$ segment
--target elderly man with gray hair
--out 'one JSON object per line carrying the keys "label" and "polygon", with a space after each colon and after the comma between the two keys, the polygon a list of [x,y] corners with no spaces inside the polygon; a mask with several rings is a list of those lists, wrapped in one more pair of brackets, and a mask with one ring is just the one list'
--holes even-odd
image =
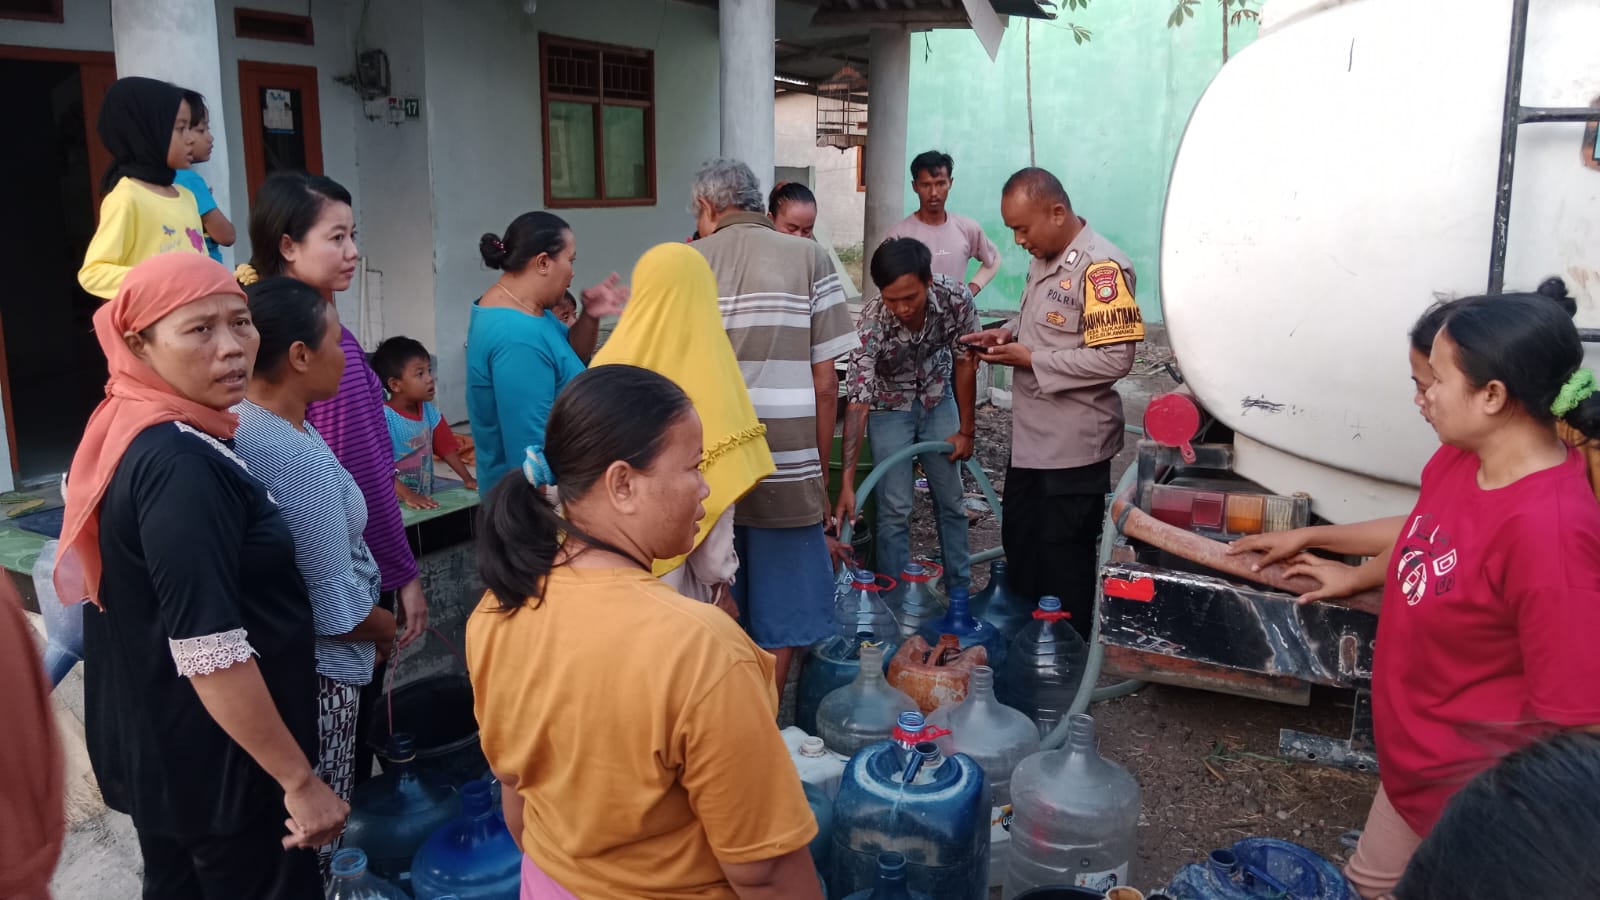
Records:
{"label": "elderly man with gray hair", "polygon": [[764,425],[777,470],[735,506],[735,545],[741,565],[732,591],[754,641],[775,654],[777,686],[781,693],[795,652],[831,634],[834,593],[831,559],[844,551],[831,540],[825,462],[830,457],[837,411],[838,381],[833,362],[859,346],[843,288],[827,254],[816,242],[776,231],[765,213],[765,199],[755,174],[742,162],[720,159],[705,164],[696,175],[690,207],[701,237],[693,244],[707,259],[717,278],[720,310],[758,417]]}

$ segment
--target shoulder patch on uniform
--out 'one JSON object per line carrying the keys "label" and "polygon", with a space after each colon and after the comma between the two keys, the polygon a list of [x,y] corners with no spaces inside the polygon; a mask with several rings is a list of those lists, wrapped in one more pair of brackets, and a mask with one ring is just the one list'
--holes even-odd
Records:
{"label": "shoulder patch on uniform", "polygon": [[1074,266],[1077,262],[1080,256],[1080,251],[1075,249],[1069,252],[1064,262],[1068,266]]}
{"label": "shoulder patch on uniform", "polygon": [[1103,260],[1092,263],[1083,276],[1084,298],[1083,332],[1085,346],[1094,347],[1117,343],[1143,341],[1145,331],[1141,313],[1132,292],[1128,289],[1125,273],[1117,261]]}

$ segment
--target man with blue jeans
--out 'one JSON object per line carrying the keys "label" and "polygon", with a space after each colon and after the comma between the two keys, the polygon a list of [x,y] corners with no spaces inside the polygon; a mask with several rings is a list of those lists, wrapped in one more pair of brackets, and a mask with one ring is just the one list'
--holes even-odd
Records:
{"label": "man with blue jeans", "polygon": [[[970,586],[969,551],[960,462],[973,454],[977,361],[957,340],[979,328],[973,294],[957,280],[931,273],[932,252],[915,238],[890,238],[876,249],[870,263],[870,275],[881,294],[863,307],[858,330],[861,346],[850,356],[847,380],[848,403],[843,440],[843,480],[835,514],[842,522],[854,517],[856,505],[853,480],[863,434],[869,432],[875,459],[883,460],[916,443],[945,440],[955,447],[952,453],[922,453],[917,458],[926,474],[936,513],[947,589]],[[909,520],[914,498],[912,466],[909,459],[879,476],[876,534],[877,568],[897,578],[909,562]]]}

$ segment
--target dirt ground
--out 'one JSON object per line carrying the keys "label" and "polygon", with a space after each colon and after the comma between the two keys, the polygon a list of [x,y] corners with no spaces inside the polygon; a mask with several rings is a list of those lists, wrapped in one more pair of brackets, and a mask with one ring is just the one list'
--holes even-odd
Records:
{"label": "dirt ground", "polygon": [[[1349,735],[1352,696],[1343,691],[1313,691],[1311,704],[1304,708],[1162,685],[1149,685],[1135,694],[1094,706],[1102,754],[1132,771],[1142,787],[1143,810],[1139,830],[1139,856],[1131,874],[1132,885],[1145,888],[1165,883],[1183,864],[1202,861],[1210,850],[1227,846],[1244,837],[1264,836],[1296,841],[1341,864],[1350,851],[1340,837],[1362,826],[1377,780],[1375,776],[1284,760],[1277,753],[1280,728],[1340,737]],[[1130,376],[1120,384],[1129,424],[1139,424],[1149,399],[1176,386],[1163,364],[1171,360],[1162,329],[1153,327]],[[976,454],[998,492],[1002,490],[1009,450],[1011,412],[990,406],[978,409]],[[912,526],[913,553],[937,556],[938,544],[927,494],[920,491]],[[999,525],[991,513],[972,522],[969,547],[975,552],[1000,545]],[[1126,447],[1113,466],[1113,484],[1132,461],[1137,435],[1129,434]],[[974,591],[988,582],[987,566],[980,564],[974,571]],[[968,475],[968,492],[977,491]]]}

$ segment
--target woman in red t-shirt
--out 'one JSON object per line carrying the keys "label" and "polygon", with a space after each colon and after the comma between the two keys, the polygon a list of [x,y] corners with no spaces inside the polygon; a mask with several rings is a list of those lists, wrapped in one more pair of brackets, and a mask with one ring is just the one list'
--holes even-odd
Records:
{"label": "woman in red t-shirt", "polygon": [[1590,491],[1583,457],[1560,441],[1554,425],[1558,419],[1587,436],[1600,436],[1600,404],[1593,372],[1580,368],[1584,350],[1570,318],[1574,303],[1548,281],[1539,293],[1469,298],[1453,303],[1428,359],[1434,382],[1425,390],[1425,413],[1444,444],[1422,471],[1420,496],[1392,548],[1359,569],[1309,560],[1296,567],[1324,583],[1315,596],[1341,596],[1372,585],[1380,576],[1385,589],[1373,673],[1374,719],[1382,780],[1361,841],[1346,873],[1365,899],[1389,895],[1418,843],[1434,825],[1452,793],[1500,758],[1557,731],[1600,724],[1600,655],[1592,650],[1600,640],[1600,506]]}

